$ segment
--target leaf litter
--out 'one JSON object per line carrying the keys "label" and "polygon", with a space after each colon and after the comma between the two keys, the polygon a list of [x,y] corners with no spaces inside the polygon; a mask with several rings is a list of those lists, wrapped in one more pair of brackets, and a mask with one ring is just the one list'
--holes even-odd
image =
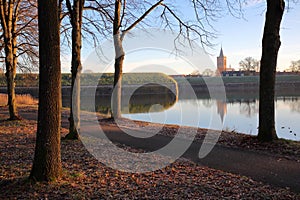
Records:
{"label": "leaf litter", "polygon": [[[247,177],[233,174],[222,171],[198,165],[186,159],[180,158],[174,163],[162,169],[153,172],[141,173],[128,173],[115,170],[106,166],[94,158],[85,148],[81,141],[73,141],[63,140],[61,146],[63,172],[61,178],[55,182],[33,184],[27,181],[33,160],[36,129],[36,121],[30,120],[24,120],[15,122],[3,121],[3,115],[0,115],[0,149],[0,199],[221,199],[300,199],[299,195],[292,192],[287,188],[278,188],[259,182],[253,180]],[[121,145],[122,147],[133,152],[143,152],[143,150],[137,149],[131,149],[131,147]],[[63,128],[61,129],[62,136],[67,134],[68,130]]]}

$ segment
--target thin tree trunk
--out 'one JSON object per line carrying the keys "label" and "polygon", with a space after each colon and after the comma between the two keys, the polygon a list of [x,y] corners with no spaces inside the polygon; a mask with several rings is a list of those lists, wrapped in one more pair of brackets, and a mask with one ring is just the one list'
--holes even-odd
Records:
{"label": "thin tree trunk", "polygon": [[73,5],[73,9],[72,9],[69,1],[69,12],[71,12],[71,16],[72,32],[72,56],[71,71],[72,75],[71,86],[70,106],[69,127],[69,132],[65,138],[68,139],[79,139],[79,134],[78,130],[80,129],[80,79],[82,67],[81,62],[81,49],[82,41],[81,37],[82,17],[82,13],[84,2],[84,0],[74,0]]}
{"label": "thin tree trunk", "polygon": [[70,107],[69,126],[69,133],[65,136],[65,140],[66,139],[76,140],[79,139],[80,119],[80,72],[74,72],[73,74],[73,67],[72,69],[72,79],[71,84],[72,82],[71,88]]}
{"label": "thin tree trunk", "polygon": [[0,7],[1,7],[0,11],[1,23],[4,41],[5,60],[6,70],[7,89],[8,97],[8,101],[9,113],[10,117],[9,120],[17,120],[21,118],[18,116],[15,95],[15,80],[17,63],[16,50],[17,38],[16,34],[16,30],[18,15],[19,4],[15,5],[16,1],[3,1]]}
{"label": "thin tree trunk", "polygon": [[6,72],[7,90],[8,98],[9,116],[10,114],[9,120],[18,120],[21,118],[18,116],[17,109],[15,93],[15,77],[16,73],[15,72],[14,65],[13,52],[9,49],[6,54],[5,62],[6,64]]}
{"label": "thin tree trunk", "polygon": [[114,88],[112,96],[112,101],[113,99],[112,106],[112,116],[115,120],[116,119],[121,117],[121,106],[122,86],[122,79],[123,71],[122,73],[124,59],[125,55],[122,44],[122,38],[120,33],[121,19],[121,13],[122,1],[120,0],[116,0],[115,3],[115,11],[113,27],[115,55],[115,63],[114,84]]}
{"label": "thin tree trunk", "polygon": [[280,26],[285,6],[284,0],[267,0],[267,7],[266,18],[263,36],[262,45],[261,70],[260,68],[260,93],[259,97],[260,102],[259,107],[259,122],[258,139],[262,141],[271,141],[277,138],[275,127],[275,107],[274,105],[275,87],[276,69],[278,52],[281,44],[280,37]]}
{"label": "thin tree trunk", "polygon": [[[115,63],[114,84],[114,88],[112,96],[112,116],[115,120],[116,119],[121,117],[121,113],[122,91],[122,79],[123,71],[122,73],[125,54],[123,47],[123,39],[126,33],[133,29],[136,25],[140,23],[143,19],[157,7],[162,4],[163,0],[161,0],[156,3],[149,8],[142,16],[138,18],[126,29],[124,29],[122,33],[120,33],[121,23],[122,22],[121,17],[121,10],[125,11],[126,9],[126,1],[119,0],[115,0],[115,10],[113,24],[113,35],[114,39],[115,57]],[[122,4],[123,1],[123,6]]]}
{"label": "thin tree trunk", "polygon": [[60,56],[60,49],[59,26],[57,0],[38,0],[39,40],[39,53],[40,57],[39,80],[39,97],[38,120],[37,134],[34,159],[30,177],[31,180],[38,181],[51,181],[60,177],[61,173],[60,135],[61,119],[61,79]]}
{"label": "thin tree trunk", "polygon": [[5,47],[5,51],[6,57],[5,55],[6,71],[7,89],[8,97],[8,101],[9,113],[10,117],[9,120],[19,120],[20,118],[18,115],[16,102],[15,91],[15,81],[17,62],[17,57],[14,56],[16,52],[16,48],[14,47],[16,43],[16,38],[8,37],[6,38]]}
{"label": "thin tree trunk", "polygon": [[[114,92],[112,97],[113,101],[112,110],[113,118],[116,119],[121,117],[121,109],[122,91],[122,84],[123,70],[122,72],[123,67],[124,57],[125,55],[123,54],[115,59],[115,64],[114,83]],[[122,49],[122,45],[121,47],[116,47]]]}

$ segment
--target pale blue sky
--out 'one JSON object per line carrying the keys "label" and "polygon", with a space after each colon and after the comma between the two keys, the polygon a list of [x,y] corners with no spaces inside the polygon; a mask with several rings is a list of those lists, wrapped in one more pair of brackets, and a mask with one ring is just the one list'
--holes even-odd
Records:
{"label": "pale blue sky", "polygon": [[[244,19],[237,19],[230,15],[228,15],[218,20],[215,24],[216,29],[218,30],[220,35],[216,40],[217,43],[223,46],[224,53],[227,57],[227,63],[232,65],[233,68],[237,68],[239,61],[248,56],[250,56],[260,60],[261,56],[261,45],[265,15],[266,5],[264,1],[257,1],[251,6],[244,8]],[[281,39],[282,43],[279,52],[277,70],[283,70],[289,67],[291,60],[300,60],[300,39],[299,35],[300,31],[300,3],[297,4],[291,4],[291,8],[285,12],[281,28]],[[219,54],[219,48],[216,48],[215,54]],[[217,62],[215,58],[213,62]]]}
{"label": "pale blue sky", "polygon": [[[209,67],[206,61],[204,68],[216,69],[216,58],[219,54],[221,45],[222,45],[225,56],[227,56],[227,66],[231,66],[237,70],[239,67],[238,63],[246,57],[251,56],[260,61],[261,53],[261,45],[262,35],[265,18],[266,3],[262,0],[249,0],[248,5],[243,7],[244,14],[244,18],[237,18],[225,12],[224,11],[223,16],[212,23],[217,32],[217,38],[211,42],[217,45],[212,49],[208,49],[212,63]],[[282,44],[279,52],[277,69],[281,71],[288,68],[291,61],[300,60],[300,39],[299,35],[300,31],[300,3],[295,4],[290,4],[291,8],[285,12],[281,28],[281,38]],[[154,58],[148,58],[149,62],[145,60],[139,64],[142,66],[154,64],[155,65],[163,64],[174,69],[178,73],[183,73],[187,74],[196,69],[187,65],[184,61],[172,58],[172,60],[169,55],[154,56]],[[127,57],[126,65],[124,71],[128,72],[132,70],[129,66],[138,66],[142,56],[142,51],[137,54],[132,54]],[[84,42],[83,45],[83,59],[84,69],[91,69],[84,63],[90,63],[91,58],[90,56],[95,50],[89,46],[91,45]],[[70,61],[70,56],[66,56],[62,58],[63,72],[69,72]],[[179,5],[178,9],[184,17],[188,18],[192,11],[185,8],[188,6]],[[95,68],[90,68],[94,71],[100,71]],[[201,66],[200,71],[205,70]],[[145,53],[149,54],[149,49]],[[156,62],[151,63],[154,59]],[[157,55],[157,53],[153,53],[153,55]],[[159,59],[162,59],[160,64]]]}

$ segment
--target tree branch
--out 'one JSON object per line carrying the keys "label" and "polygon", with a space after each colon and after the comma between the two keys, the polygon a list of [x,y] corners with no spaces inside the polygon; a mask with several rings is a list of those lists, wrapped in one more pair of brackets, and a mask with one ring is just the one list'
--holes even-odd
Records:
{"label": "tree branch", "polygon": [[157,6],[162,5],[162,2],[165,0],[161,0],[159,1],[155,4],[150,7],[142,16],[138,18],[135,22],[122,32],[121,40],[122,39],[123,39],[126,33],[132,29],[146,17],[150,12],[154,10]]}

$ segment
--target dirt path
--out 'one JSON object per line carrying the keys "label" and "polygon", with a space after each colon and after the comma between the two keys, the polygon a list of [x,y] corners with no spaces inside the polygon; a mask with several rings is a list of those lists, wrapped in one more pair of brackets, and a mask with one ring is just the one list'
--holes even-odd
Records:
{"label": "dirt path", "polygon": [[[244,149],[230,148],[217,144],[209,154],[204,159],[199,159],[198,155],[201,144],[202,143],[198,141],[193,143],[185,153],[183,157],[191,160],[198,164],[212,168],[221,170],[249,177],[257,181],[261,181],[268,184],[284,188],[288,187],[295,192],[300,193],[300,163],[296,161],[286,159],[277,155],[273,155],[250,151]],[[145,139],[135,138],[127,135],[114,124],[102,124],[101,128],[102,128],[109,139],[114,142],[137,148],[140,148],[147,151],[154,151],[169,143],[171,138],[166,136],[160,135]],[[36,119],[36,112],[22,112],[21,110],[20,114],[23,118],[30,119]],[[62,126],[68,128],[67,114],[62,114]],[[90,127],[90,132],[97,134],[96,127]],[[137,134],[143,134],[140,130]]]}

